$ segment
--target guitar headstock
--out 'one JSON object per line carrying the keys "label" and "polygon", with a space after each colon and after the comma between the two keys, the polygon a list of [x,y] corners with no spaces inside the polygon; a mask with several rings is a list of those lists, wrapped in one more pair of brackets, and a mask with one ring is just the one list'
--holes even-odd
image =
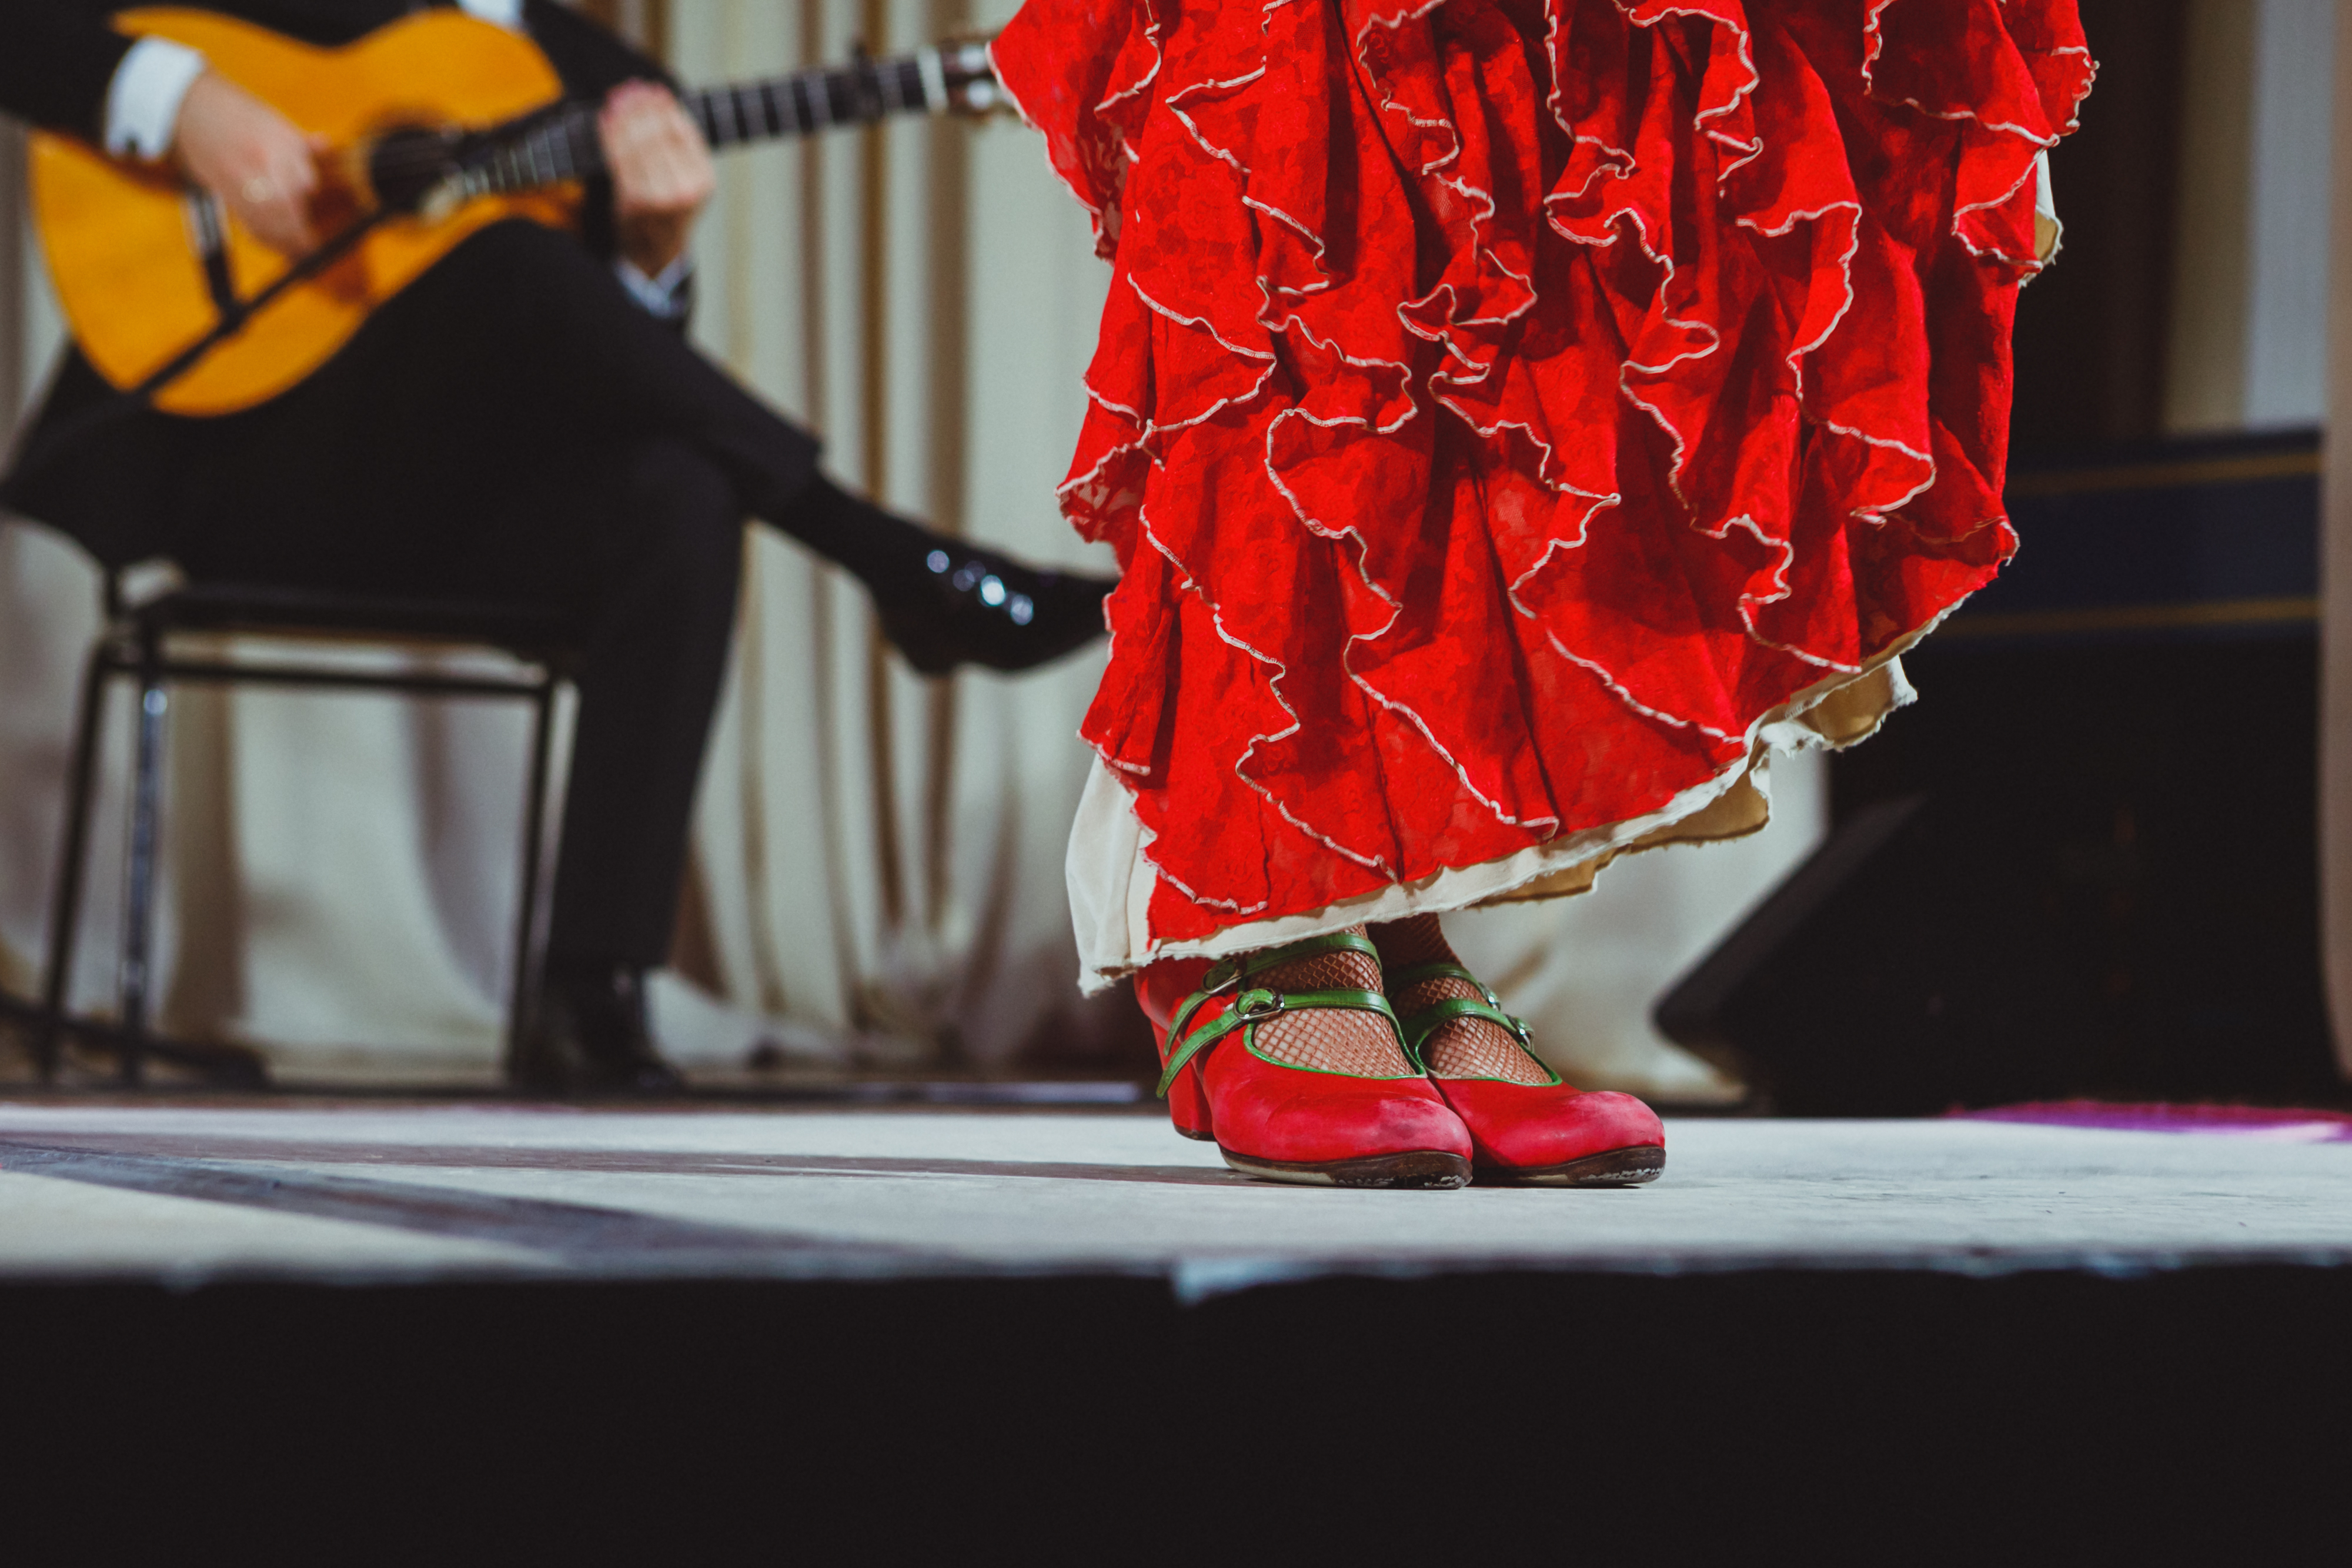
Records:
{"label": "guitar headstock", "polygon": [[947,110],[978,118],[1016,112],[1013,102],[997,81],[989,55],[989,40],[983,37],[945,40],[927,52],[936,59]]}

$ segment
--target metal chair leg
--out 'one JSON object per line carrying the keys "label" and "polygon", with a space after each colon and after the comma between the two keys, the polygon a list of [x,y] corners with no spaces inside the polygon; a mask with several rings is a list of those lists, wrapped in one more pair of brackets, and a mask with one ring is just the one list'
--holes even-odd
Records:
{"label": "metal chair leg", "polygon": [[515,1082],[520,1070],[525,1039],[530,1025],[539,969],[536,952],[539,904],[557,678],[551,670],[543,685],[533,695],[533,734],[525,805],[519,904],[504,1063],[508,1080]]}
{"label": "metal chair leg", "polygon": [[59,1040],[69,1000],[87,861],[91,811],[97,782],[97,761],[108,687],[121,666],[110,641],[102,636],[92,649],[85,667],[68,784],[66,817],[53,887],[40,1017],[34,1030],[33,1052],[41,1081],[52,1082],[59,1061]]}
{"label": "metal chair leg", "polygon": [[121,971],[121,1081],[136,1085],[142,1076],[150,1001],[152,933],[162,766],[169,698],[161,666],[161,650],[151,636],[142,642],[139,668],[139,703],[126,902]]}

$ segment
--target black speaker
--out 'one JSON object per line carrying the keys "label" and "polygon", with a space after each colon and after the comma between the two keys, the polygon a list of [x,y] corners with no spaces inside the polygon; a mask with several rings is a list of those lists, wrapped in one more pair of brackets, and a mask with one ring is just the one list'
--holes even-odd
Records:
{"label": "black speaker", "polygon": [[2064,1096],[2337,1103],[2347,1094],[2334,1064],[2321,979],[2317,869],[2316,451],[2309,435],[2114,455],[2067,470],[2023,475],[2010,497],[2024,547],[2012,570],[1906,660],[1923,701],[1833,763],[1831,840],[1657,1004],[1656,1019],[1667,1037],[1734,1065],[1783,1113],[1895,1114]]}
{"label": "black speaker", "polygon": [[1861,810],[1657,1004],[1655,1019],[1665,1035],[1745,1076],[1762,1107],[1785,1114],[1898,1115],[2047,1096],[2095,1080],[2100,1030],[2092,966],[2069,950],[2070,926],[2014,858],[1983,851],[2002,839],[2001,826],[1981,804],[1953,797],[1907,796]]}

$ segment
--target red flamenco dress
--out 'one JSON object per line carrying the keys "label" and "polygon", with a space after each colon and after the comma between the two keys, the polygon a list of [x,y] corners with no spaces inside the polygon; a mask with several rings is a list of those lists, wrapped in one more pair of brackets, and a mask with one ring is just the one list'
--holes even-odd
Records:
{"label": "red flamenco dress", "polygon": [[1089,983],[1101,984],[1163,957],[1222,956],[1406,915],[1579,891],[1618,852],[1754,831],[1767,815],[1760,772],[1771,748],[1857,740],[1907,695],[1897,656],[1997,571],[2016,545],[2001,505],[2015,295],[2049,253],[2042,152],[2071,127],[2094,70],[2070,0],[1032,0],[995,42],[998,72],[1095,223],[1115,272],[1064,509],[1083,535],[1114,544],[1125,574],[1108,602],[1112,657],[1082,732],[1100,758],[1073,839],[1069,879]]}

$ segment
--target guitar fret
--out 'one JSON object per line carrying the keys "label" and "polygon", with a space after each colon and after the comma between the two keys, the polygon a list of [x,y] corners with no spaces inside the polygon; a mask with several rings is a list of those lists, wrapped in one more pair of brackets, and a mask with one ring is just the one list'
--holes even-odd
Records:
{"label": "guitar fret", "polygon": [[[985,104],[990,83],[985,55],[975,48],[928,48],[887,59],[861,58],[842,68],[808,68],[775,78],[723,85],[684,96],[681,102],[711,146],[720,149],[758,138],[811,134],[828,128],[863,124],[908,110],[943,110],[968,100]],[[594,105],[576,105],[517,130],[471,159],[457,178],[458,187],[467,194],[511,192],[594,174],[606,169]]]}

